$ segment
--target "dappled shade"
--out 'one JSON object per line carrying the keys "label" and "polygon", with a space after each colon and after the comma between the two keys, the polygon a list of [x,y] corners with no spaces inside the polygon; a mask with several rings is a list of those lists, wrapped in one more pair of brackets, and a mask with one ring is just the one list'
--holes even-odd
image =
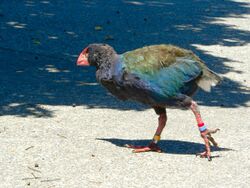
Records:
{"label": "dappled shade", "polygon": [[[148,107],[138,104],[119,101],[110,95],[95,81],[94,68],[79,68],[75,66],[76,57],[87,44],[95,42],[102,42],[109,43],[120,53],[150,44],[169,43],[193,50],[207,63],[208,67],[222,75],[235,70],[223,63],[234,61],[227,58],[222,58],[210,55],[195,48],[196,44],[205,45],[240,46],[250,42],[250,32],[214,22],[218,17],[231,17],[240,18],[249,13],[250,9],[245,3],[219,0],[209,1],[198,0],[188,1],[162,1],[158,0],[152,1],[143,0],[139,1],[113,1],[108,3],[100,0],[88,1],[33,1],[28,1],[12,1],[5,7],[1,7],[0,14],[0,76],[0,115],[8,115],[25,116],[32,115],[38,117],[52,117],[54,112],[44,108],[40,105],[65,105],[69,106],[82,105],[88,108],[112,108],[120,110],[144,110]],[[249,88],[244,88],[240,83],[226,78],[223,83],[210,93],[199,92],[196,98],[203,105],[211,106],[232,107],[246,106],[250,98]],[[67,3],[67,10],[61,10],[61,3]],[[11,10],[15,7],[15,12]]]}

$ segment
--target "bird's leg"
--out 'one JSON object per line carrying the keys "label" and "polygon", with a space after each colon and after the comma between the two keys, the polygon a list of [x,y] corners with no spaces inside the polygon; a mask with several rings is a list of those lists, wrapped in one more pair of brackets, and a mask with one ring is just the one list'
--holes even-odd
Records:
{"label": "bird's leg", "polygon": [[126,147],[134,149],[133,152],[135,153],[144,152],[153,151],[157,152],[161,152],[161,150],[157,144],[159,142],[160,138],[160,136],[166,124],[167,118],[166,113],[163,113],[159,115],[158,122],[158,126],[156,130],[155,134],[152,140],[148,146],[138,146],[130,145],[126,145]]}
{"label": "bird's leg", "polygon": [[201,136],[204,140],[205,144],[205,152],[198,154],[199,156],[203,158],[207,158],[210,162],[211,160],[211,155],[210,142],[215,146],[217,147],[218,146],[217,142],[215,142],[214,138],[210,135],[214,133],[215,133],[220,129],[211,130],[207,129],[207,128],[202,119],[200,113],[197,103],[194,101],[192,101],[190,107],[190,108],[193,112],[196,118],[196,119],[199,129]]}

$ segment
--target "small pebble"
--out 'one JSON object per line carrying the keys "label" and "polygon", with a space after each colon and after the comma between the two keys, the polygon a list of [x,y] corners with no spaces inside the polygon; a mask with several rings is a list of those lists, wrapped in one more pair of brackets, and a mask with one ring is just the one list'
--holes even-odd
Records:
{"label": "small pebble", "polygon": [[73,102],[72,107],[76,107],[76,104],[74,103]]}
{"label": "small pebble", "polygon": [[30,186],[30,182],[28,182],[27,185]]}
{"label": "small pebble", "polygon": [[90,156],[95,157],[95,155],[93,154]]}
{"label": "small pebble", "polygon": [[39,167],[40,166],[36,163],[35,162],[35,167]]}

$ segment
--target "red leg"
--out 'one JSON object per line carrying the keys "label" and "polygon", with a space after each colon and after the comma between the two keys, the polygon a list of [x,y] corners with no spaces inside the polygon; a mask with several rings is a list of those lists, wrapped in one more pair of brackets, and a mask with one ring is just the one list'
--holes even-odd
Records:
{"label": "red leg", "polygon": [[158,119],[158,126],[156,130],[156,132],[151,143],[147,146],[138,146],[130,145],[126,145],[126,147],[134,149],[133,151],[134,153],[145,152],[152,151],[161,152],[161,150],[158,146],[157,144],[160,139],[160,136],[166,124],[167,118],[166,113],[162,113],[162,115],[161,113]]}
{"label": "red leg", "polygon": [[198,154],[199,156],[203,158],[207,158],[210,162],[211,160],[211,152],[209,140],[214,146],[218,146],[214,139],[211,135],[213,133],[218,132],[216,131],[220,129],[211,130],[207,129],[206,126],[202,120],[198,106],[196,102],[194,101],[192,101],[190,107],[190,108],[193,112],[196,118],[197,123],[200,131],[201,136],[203,139],[205,143],[205,152]]}

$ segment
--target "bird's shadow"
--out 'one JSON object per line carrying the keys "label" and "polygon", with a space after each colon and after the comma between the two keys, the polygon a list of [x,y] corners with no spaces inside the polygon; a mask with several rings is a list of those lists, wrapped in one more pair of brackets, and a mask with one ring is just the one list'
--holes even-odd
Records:
{"label": "bird's shadow", "polygon": [[[196,154],[204,151],[204,144],[186,141],[174,140],[161,140],[159,144],[160,148],[162,149],[162,153],[172,154],[189,155],[194,155]],[[151,140],[134,140],[126,139],[108,138],[95,138],[98,140],[106,141],[111,143],[117,146],[122,147],[127,147],[125,146],[126,144],[133,145],[137,145],[139,146],[148,145]],[[233,151],[233,149],[221,147],[217,147],[211,146],[211,151]]]}

